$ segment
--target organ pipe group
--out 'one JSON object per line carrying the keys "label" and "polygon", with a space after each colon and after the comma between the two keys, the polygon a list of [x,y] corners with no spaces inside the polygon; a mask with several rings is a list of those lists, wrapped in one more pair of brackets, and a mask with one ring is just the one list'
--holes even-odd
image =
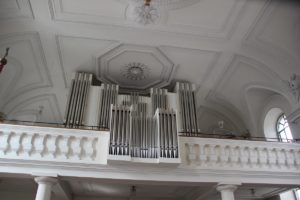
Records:
{"label": "organ pipe group", "polygon": [[143,95],[136,91],[131,93],[122,94],[119,90],[119,85],[103,83],[99,85],[92,85],[92,74],[81,72],[77,72],[73,77],[66,108],[64,123],[66,127],[72,127],[91,126],[103,130],[108,130],[110,133],[109,155],[114,156],[124,156],[142,158],[169,158],[167,159],[179,158],[178,145],[178,132],[183,132],[191,135],[197,133],[198,127],[194,89],[193,85],[189,83],[176,83],[175,92],[168,92],[168,90],[159,88],[151,88],[147,96],[143,91]]}

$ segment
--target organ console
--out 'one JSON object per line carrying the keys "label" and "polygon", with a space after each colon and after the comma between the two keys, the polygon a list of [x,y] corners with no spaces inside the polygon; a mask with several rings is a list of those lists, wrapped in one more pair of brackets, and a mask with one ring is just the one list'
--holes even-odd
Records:
{"label": "organ console", "polygon": [[136,92],[122,94],[118,85],[103,83],[99,85],[93,85],[92,74],[82,72],[78,72],[73,75],[66,109],[64,123],[66,127],[76,128],[82,126],[95,126],[102,130],[110,131],[109,157],[122,157],[153,159],[179,159],[178,134],[181,132],[191,136],[198,132],[198,125],[194,92],[195,88],[191,83],[183,83],[177,82],[173,93],[166,89],[156,88],[151,88],[147,95]]}

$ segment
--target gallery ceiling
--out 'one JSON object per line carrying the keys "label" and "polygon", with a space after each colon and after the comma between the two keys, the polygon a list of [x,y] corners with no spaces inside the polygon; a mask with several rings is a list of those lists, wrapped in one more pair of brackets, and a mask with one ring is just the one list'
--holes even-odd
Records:
{"label": "gallery ceiling", "polygon": [[[218,120],[224,120],[226,128],[242,132],[247,129],[258,131],[256,120],[265,101],[273,95],[282,95],[291,106],[291,110],[298,106],[294,96],[285,83],[292,74],[300,74],[300,2],[295,0],[171,0],[165,1],[153,0],[153,5],[160,7],[159,16],[155,23],[146,25],[137,23],[132,16],[132,10],[137,0],[54,0],[44,1],[36,0],[0,0],[0,54],[4,53],[6,47],[10,47],[9,62],[0,75],[0,110],[10,119],[62,123],[72,73],[76,71],[92,72],[100,81],[117,83],[128,88],[145,89],[152,87],[166,87],[171,89],[176,81],[190,81],[196,85],[198,109],[202,131],[209,131],[217,124]],[[136,80],[131,78],[126,71],[130,65],[141,65],[144,76]]]}
{"label": "gallery ceiling", "polygon": [[[101,199],[124,200],[139,200],[137,199],[152,200],[154,199],[159,200],[209,200],[220,199],[220,194],[216,189],[217,183],[196,183],[192,184],[180,183],[166,183],[162,182],[158,183],[154,182],[121,181],[86,179],[79,180],[77,179],[64,178],[64,180],[60,180],[58,184],[54,185],[52,189],[53,200],[64,199],[62,194],[68,193],[75,200],[95,200],[101,198]],[[32,178],[12,178],[2,177],[0,180],[0,192],[4,198],[11,199],[15,198],[16,199],[34,199],[37,188],[37,185]],[[285,188],[274,185],[264,185],[242,184],[235,192],[236,198],[242,200],[266,199],[288,189],[288,187]],[[60,186],[64,188],[63,192],[60,190]]]}

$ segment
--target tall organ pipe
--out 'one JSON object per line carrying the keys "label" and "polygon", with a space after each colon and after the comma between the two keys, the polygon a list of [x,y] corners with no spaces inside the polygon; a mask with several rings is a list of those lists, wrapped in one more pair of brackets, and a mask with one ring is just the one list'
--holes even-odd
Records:
{"label": "tall organ pipe", "polygon": [[65,114],[65,118],[64,122],[65,126],[70,127],[77,127],[83,125],[83,113],[85,112],[86,106],[86,101],[91,83],[92,79],[92,75],[81,72],[77,72],[73,78],[71,84],[71,89],[68,98],[67,102],[67,106]]}
{"label": "tall organ pipe", "polygon": [[[195,134],[198,130],[194,89],[192,85],[188,83],[177,83],[175,89],[176,94],[170,94],[166,89],[152,88],[149,96],[141,96],[138,92],[134,92],[130,95],[118,95],[119,90],[117,85],[104,83],[99,86],[95,86],[90,90],[92,83],[92,75],[80,72],[75,74],[72,80],[67,102],[64,121],[67,127],[80,127],[85,121],[86,116],[93,117],[97,119],[92,122],[102,128],[109,128],[110,136],[109,155],[128,156],[142,158],[178,158],[178,138],[177,127],[182,131],[189,135]],[[92,102],[95,97],[97,98],[93,105],[97,107],[92,115],[85,114],[86,108],[88,103]],[[177,120],[181,123],[177,126]],[[178,109],[176,113],[173,109]],[[173,98],[177,95],[177,99]]]}

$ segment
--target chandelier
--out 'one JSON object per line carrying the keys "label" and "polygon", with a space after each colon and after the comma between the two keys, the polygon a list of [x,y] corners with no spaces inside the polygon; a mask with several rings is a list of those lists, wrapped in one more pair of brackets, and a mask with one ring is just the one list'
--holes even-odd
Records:
{"label": "chandelier", "polygon": [[136,6],[134,10],[134,14],[136,19],[134,20],[141,24],[148,25],[146,24],[154,23],[155,21],[159,16],[157,8],[150,4],[151,2],[151,0],[145,0],[143,4],[139,5]]}
{"label": "chandelier", "polygon": [[194,4],[199,2],[201,0],[123,0],[125,1],[129,1],[129,6],[126,10],[126,14],[125,14],[127,18],[139,23],[140,24],[145,25],[152,24],[156,23],[159,19],[160,23],[165,22],[163,21],[167,19],[168,11],[185,7],[190,6]]}

